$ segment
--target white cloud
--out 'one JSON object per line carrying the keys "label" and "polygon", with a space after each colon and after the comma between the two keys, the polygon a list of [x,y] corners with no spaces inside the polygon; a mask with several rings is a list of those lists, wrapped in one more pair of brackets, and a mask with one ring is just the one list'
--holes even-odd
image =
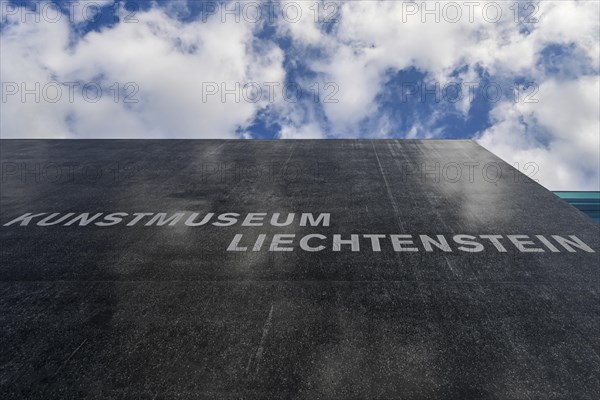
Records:
{"label": "white cloud", "polygon": [[[481,37],[492,31],[496,33],[488,39],[493,42],[506,35],[508,22],[493,24],[487,22],[480,16],[471,23],[466,16],[458,23],[436,22],[434,16],[429,16],[423,24],[420,14],[410,16],[406,2],[350,1],[342,4],[339,9],[339,23],[328,33],[320,31],[320,37],[316,38],[315,28],[307,30],[314,33],[307,36],[301,27],[312,24],[317,26],[311,13],[307,13],[301,24],[292,24],[282,21],[280,30],[287,33],[300,45],[320,48],[325,57],[316,58],[310,65],[314,71],[324,75],[324,80],[337,83],[340,88],[339,103],[326,104],[324,108],[336,131],[347,133],[358,130],[357,123],[377,111],[376,96],[382,89],[388,71],[398,71],[415,66],[440,82],[451,81],[449,74],[462,65],[471,63],[471,53],[481,48]],[[481,62],[482,57],[493,57],[494,53],[486,49],[474,62]]]}
{"label": "white cloud", "polygon": [[[312,69],[325,75],[325,79],[339,83],[341,100],[339,104],[331,104],[326,107],[327,115],[335,123],[352,125],[373,112],[375,97],[381,90],[384,83],[384,73],[389,70],[398,71],[411,67],[415,67],[428,74],[430,78],[442,83],[454,80],[450,74],[464,65],[474,66],[479,65],[491,74],[512,75],[534,73],[539,52],[550,43],[576,43],[584,47],[589,56],[598,58],[598,5],[593,2],[542,2],[534,15],[540,22],[528,26],[534,31],[528,35],[521,31],[522,25],[515,23],[513,2],[486,2],[495,7],[490,7],[481,2],[472,10],[473,17],[471,22],[468,6],[461,7],[461,16],[456,22],[451,10],[445,10],[446,2],[417,3],[384,1],[349,1],[341,4],[339,9],[340,21],[328,34],[319,28],[322,24],[314,23],[313,12],[305,12],[299,24],[280,20],[280,32],[290,35],[297,45],[321,49],[325,57],[316,57],[311,64]],[[492,23],[496,6],[501,6],[502,18]],[[528,17],[530,9],[520,9],[521,17]],[[438,11],[427,15],[423,7],[433,10],[436,5]]]}
{"label": "white cloud", "polygon": [[321,139],[325,137],[320,127],[317,123],[308,123],[310,124],[303,125],[299,127],[288,126],[284,126],[281,130],[280,137],[282,139]]}
{"label": "white cloud", "polygon": [[[257,102],[246,101],[241,93],[227,96],[224,101],[219,94],[203,98],[203,90],[214,84],[217,89],[234,89],[248,82],[283,82],[285,75],[282,50],[268,42],[260,43],[254,37],[255,24],[234,21],[222,23],[216,16],[205,22],[182,23],[157,8],[136,15],[139,23],[120,23],[111,28],[89,33],[72,44],[73,32],[66,19],[54,23],[13,21],[2,33],[2,81],[34,86],[37,81],[43,86],[50,81],[69,82],[97,82],[104,88],[101,101],[93,103],[84,100],[78,88],[75,101],[70,102],[66,94],[56,103],[27,101],[21,102],[18,96],[10,96],[2,106],[2,113],[9,118],[2,118],[2,137],[99,137],[235,137],[236,129],[249,125],[259,109],[266,106],[268,98]],[[137,103],[115,102],[110,88],[115,82],[122,87],[130,82],[128,94],[138,87]]]}
{"label": "white cloud", "polygon": [[[600,190],[600,97],[600,80],[597,76],[584,78],[569,82],[560,82],[549,80],[540,87],[540,103],[502,103],[492,111],[493,125],[478,138],[479,143],[511,164],[518,163],[521,171],[533,173],[534,167],[537,171],[535,178],[550,190]],[[527,163],[531,165],[528,172],[523,168]]]}

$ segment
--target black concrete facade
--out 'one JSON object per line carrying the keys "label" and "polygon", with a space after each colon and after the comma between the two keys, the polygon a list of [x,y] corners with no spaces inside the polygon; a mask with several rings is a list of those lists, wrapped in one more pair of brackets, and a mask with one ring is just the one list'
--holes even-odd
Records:
{"label": "black concrete facade", "polygon": [[[351,141],[4,141],[0,142],[2,170],[0,216],[0,399],[217,399],[266,398],[337,399],[600,399],[600,308],[599,277],[600,225],[471,141]],[[96,214],[127,213],[122,223],[109,226],[70,224],[39,226],[38,222],[53,213]],[[198,215],[240,213],[239,222],[231,226],[187,226],[184,221],[195,211]],[[300,225],[301,213],[330,214],[329,226]],[[451,251],[424,248],[419,235],[447,238]],[[175,225],[145,224],[159,212],[169,216],[181,212],[186,216]],[[455,235],[468,235],[484,247],[483,251],[460,251]],[[389,235],[410,235],[416,251],[397,251]],[[336,233],[346,240],[359,234],[360,250],[354,251],[349,243],[334,252],[332,241]],[[279,228],[268,223],[273,213],[296,214],[293,223]],[[295,235],[290,243],[275,245],[274,249],[291,247],[292,251],[270,251],[273,237],[278,234]],[[242,226],[242,220],[250,213],[268,214],[261,226]],[[325,245],[321,251],[305,251],[298,241],[311,234],[310,246]],[[564,245],[555,239],[576,237],[589,248]],[[226,251],[236,234],[242,234],[241,251]],[[27,213],[42,214],[25,224],[9,222]],[[498,235],[506,251],[500,251],[483,235]],[[366,236],[384,235],[378,252]],[[128,227],[133,213],[153,214]],[[261,233],[266,236],[261,250],[251,251]]]}

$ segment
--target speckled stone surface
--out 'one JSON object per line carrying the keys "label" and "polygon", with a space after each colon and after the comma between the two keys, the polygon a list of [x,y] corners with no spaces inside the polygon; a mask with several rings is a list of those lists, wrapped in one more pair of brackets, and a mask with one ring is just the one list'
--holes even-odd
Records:
{"label": "speckled stone surface", "polygon": [[[244,227],[115,225],[61,226],[14,225],[0,227],[0,399],[228,399],[255,398],[348,399],[600,399],[600,225],[471,141],[4,141],[0,142],[2,168],[0,221],[3,225],[25,213],[197,212],[202,213],[331,213],[331,226]],[[378,253],[361,246],[361,251],[303,251],[296,246],[289,252],[226,252],[235,233],[250,238],[278,233],[340,235],[363,234],[492,235],[575,235],[596,251],[521,252],[511,245],[502,254],[486,243],[483,252],[440,251],[395,252],[386,241]]]}

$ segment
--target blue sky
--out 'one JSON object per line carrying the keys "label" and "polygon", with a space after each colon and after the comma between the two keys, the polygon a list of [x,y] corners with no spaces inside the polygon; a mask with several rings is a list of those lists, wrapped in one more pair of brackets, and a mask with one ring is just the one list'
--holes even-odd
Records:
{"label": "blue sky", "polygon": [[0,135],[4,138],[27,137],[80,138],[472,138],[513,165],[537,164],[537,180],[552,190],[598,190],[600,165],[599,112],[599,24],[598,1],[490,2],[431,2],[377,1],[334,2],[317,0],[271,2],[255,1],[76,1],[2,1],[1,40],[2,115]]}

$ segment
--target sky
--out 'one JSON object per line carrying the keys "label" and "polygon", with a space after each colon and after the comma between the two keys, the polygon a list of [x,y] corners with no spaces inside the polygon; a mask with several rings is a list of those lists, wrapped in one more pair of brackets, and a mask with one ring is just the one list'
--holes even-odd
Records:
{"label": "sky", "polygon": [[600,190],[600,14],[598,1],[324,1],[320,0],[272,1],[112,1],[11,1],[1,0],[0,41],[1,95],[0,138],[228,138],[266,139],[361,138],[472,139],[551,190]]}

